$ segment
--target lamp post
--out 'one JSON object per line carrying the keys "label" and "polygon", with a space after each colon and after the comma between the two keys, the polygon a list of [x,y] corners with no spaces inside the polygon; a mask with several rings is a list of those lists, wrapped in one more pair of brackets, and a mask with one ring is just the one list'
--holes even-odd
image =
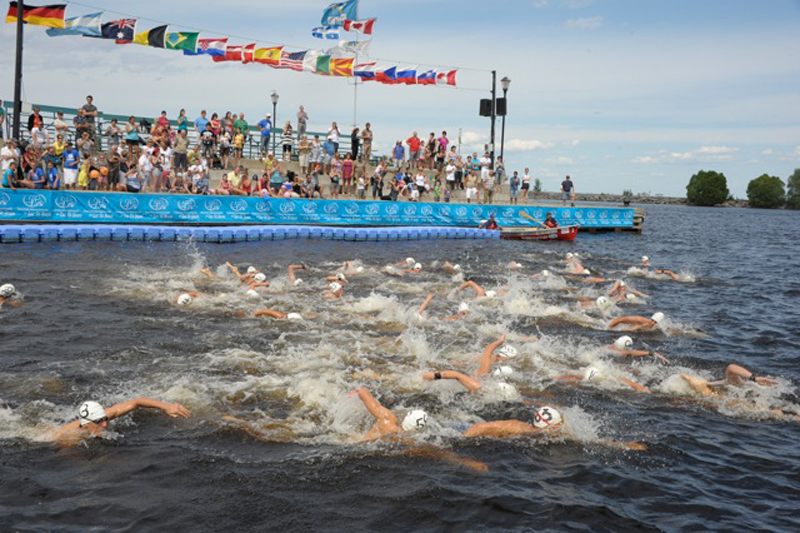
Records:
{"label": "lamp post", "polygon": [[504,161],[504,140],[505,122],[507,111],[507,92],[509,88],[511,81],[506,75],[505,77],[501,79],[501,85],[503,92],[503,97],[505,105],[502,122],[501,131],[501,157]]}
{"label": "lamp post", "polygon": [[[273,104],[273,109],[272,124],[274,127],[277,123],[277,115],[276,110],[277,104],[279,100],[279,95],[274,89],[271,95],[271,100]],[[275,135],[273,135],[272,146],[272,151],[275,155],[275,148],[276,142]],[[272,135],[272,131],[270,131],[270,135]]]}
{"label": "lamp post", "polygon": [[496,71],[492,70],[492,88],[491,95],[492,93],[491,104],[491,123],[490,146],[490,154],[491,168],[494,169],[495,155],[495,130],[496,108]]}

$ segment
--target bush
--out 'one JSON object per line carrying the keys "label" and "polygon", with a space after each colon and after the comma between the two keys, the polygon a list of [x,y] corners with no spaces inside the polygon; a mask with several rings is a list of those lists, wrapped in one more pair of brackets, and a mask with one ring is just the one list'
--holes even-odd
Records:
{"label": "bush", "polygon": [[727,187],[727,181],[723,173],[712,171],[700,171],[692,176],[687,187],[687,199],[690,204],[701,206],[712,206],[720,204],[726,201],[729,196],[729,191]]}
{"label": "bush", "polygon": [[795,169],[792,175],[787,179],[787,207],[791,209],[800,209],[800,169]]}
{"label": "bush", "polygon": [[764,174],[748,183],[747,194],[749,203],[751,207],[762,208],[774,208],[782,206],[785,202],[784,184],[780,178]]}
{"label": "bush", "polygon": [[537,194],[541,192],[542,190],[542,186],[541,182],[539,178],[536,178],[534,182],[533,191],[533,193]]}

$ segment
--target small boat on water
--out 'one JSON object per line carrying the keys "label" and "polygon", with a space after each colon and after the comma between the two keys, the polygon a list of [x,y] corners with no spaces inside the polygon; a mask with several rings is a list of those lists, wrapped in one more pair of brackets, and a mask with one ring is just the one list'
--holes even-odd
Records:
{"label": "small boat on water", "polygon": [[550,240],[573,241],[578,233],[579,225],[567,225],[554,228],[532,227],[503,227],[501,235],[501,239],[516,240]]}

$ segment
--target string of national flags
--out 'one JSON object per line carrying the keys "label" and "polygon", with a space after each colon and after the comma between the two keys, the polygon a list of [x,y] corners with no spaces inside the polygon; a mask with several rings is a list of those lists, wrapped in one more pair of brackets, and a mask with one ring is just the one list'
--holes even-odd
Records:
{"label": "string of national flags", "polygon": [[[161,25],[145,31],[137,31],[138,19],[128,18],[102,22],[103,11],[65,19],[67,4],[35,6],[23,4],[23,23],[50,27],[46,32],[50,37],[67,36],[80,36],[111,40],[120,45],[135,44],[158,48],[182,51],[187,56],[208,55],[215,62],[233,62],[261,64],[275,68],[335,77],[359,78],[362,82],[371,81],[391,85],[441,85],[456,86],[456,70],[421,69],[417,66],[380,65],[376,62],[356,63],[356,58],[347,56],[366,55],[371,41],[340,41],[334,46],[325,50],[286,51],[283,46],[261,47],[256,43],[242,44],[230,44],[228,38],[200,38],[199,32],[171,32],[168,25]],[[372,35],[375,19],[357,20],[357,0],[349,0],[329,5],[323,13],[322,26],[313,30],[311,34],[326,39],[329,32],[334,32],[339,39],[340,30]],[[17,1],[11,1],[5,22],[16,23],[18,8]]]}

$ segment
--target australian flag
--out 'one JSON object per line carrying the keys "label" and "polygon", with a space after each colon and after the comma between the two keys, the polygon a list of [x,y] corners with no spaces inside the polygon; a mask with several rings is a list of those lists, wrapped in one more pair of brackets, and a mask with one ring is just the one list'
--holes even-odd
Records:
{"label": "australian flag", "polygon": [[123,19],[111,21],[101,25],[101,38],[108,39],[113,39],[119,42],[129,42],[133,41],[137,19]]}

